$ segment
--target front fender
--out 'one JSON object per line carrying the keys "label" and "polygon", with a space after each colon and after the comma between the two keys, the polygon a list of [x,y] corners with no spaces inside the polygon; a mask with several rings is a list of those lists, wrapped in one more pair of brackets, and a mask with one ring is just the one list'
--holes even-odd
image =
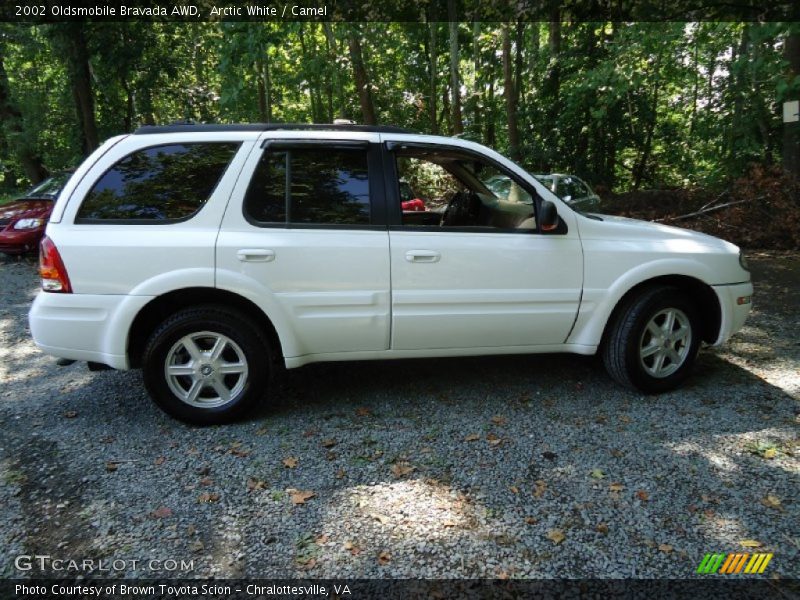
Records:
{"label": "front fender", "polygon": [[613,280],[608,287],[603,287],[602,281],[595,281],[589,276],[583,291],[582,299],[575,325],[567,340],[568,343],[596,346],[600,344],[605,327],[614,309],[627,292],[645,282],[668,276],[683,276],[692,278],[707,284],[714,280],[714,273],[709,266],[693,260],[682,258],[665,258],[648,262],[626,270]]}

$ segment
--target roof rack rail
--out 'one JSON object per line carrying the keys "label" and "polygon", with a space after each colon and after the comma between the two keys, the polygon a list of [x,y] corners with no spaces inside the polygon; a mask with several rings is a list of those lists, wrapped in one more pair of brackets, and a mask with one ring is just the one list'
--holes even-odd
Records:
{"label": "roof rack rail", "polygon": [[375,132],[380,133],[416,133],[410,130],[393,126],[381,126],[350,124],[308,124],[286,123],[256,123],[234,124],[195,124],[185,121],[166,125],[149,125],[140,127],[134,131],[134,135],[140,135],[181,132],[273,131],[286,130]]}

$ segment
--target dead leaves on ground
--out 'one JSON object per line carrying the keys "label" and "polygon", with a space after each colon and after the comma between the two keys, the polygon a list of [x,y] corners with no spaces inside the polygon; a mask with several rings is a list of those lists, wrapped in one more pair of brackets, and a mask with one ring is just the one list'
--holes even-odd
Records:
{"label": "dead leaves on ground", "polygon": [[262,490],[266,488],[266,482],[257,478],[249,477],[246,484],[248,491],[257,491]]}
{"label": "dead leaves on ground", "polygon": [[306,503],[310,499],[316,496],[315,492],[308,490],[299,490],[292,488],[285,490],[289,493],[291,501],[295,505],[301,505]]}
{"label": "dead leaves on ground", "polygon": [[204,492],[199,495],[197,499],[197,503],[213,503],[218,502],[220,498],[220,494],[215,492]]}
{"label": "dead leaves on ground", "polygon": [[378,564],[383,566],[388,564],[391,562],[392,556],[389,552],[383,551],[378,556],[377,560]]}
{"label": "dead leaves on ground", "polygon": [[768,495],[760,500],[761,504],[769,508],[777,509],[778,510],[782,510],[782,504],[780,498],[772,494],[768,494]]}
{"label": "dead leaves on ground", "polygon": [[285,468],[287,468],[292,469],[297,467],[298,463],[299,462],[297,458],[292,456],[288,456],[290,457],[285,458],[282,462]]}
{"label": "dead leaves on ground", "polygon": [[396,478],[400,478],[405,476],[409,474],[415,470],[415,467],[409,463],[405,461],[399,461],[391,466],[391,472]]}
{"label": "dead leaves on ground", "polygon": [[563,531],[559,529],[552,529],[547,532],[546,537],[550,540],[557,545],[564,541],[566,537]]}
{"label": "dead leaves on ground", "polygon": [[174,513],[171,509],[165,506],[161,506],[150,513],[151,518],[160,519],[169,517]]}

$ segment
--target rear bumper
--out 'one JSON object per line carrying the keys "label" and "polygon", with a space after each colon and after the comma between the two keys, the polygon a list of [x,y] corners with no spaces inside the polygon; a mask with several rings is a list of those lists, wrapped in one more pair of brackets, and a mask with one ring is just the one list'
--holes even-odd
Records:
{"label": "rear bumper", "polygon": [[[742,328],[751,309],[752,303],[753,286],[751,282],[712,286],[718,298],[721,309],[721,323],[719,335],[713,345],[717,346],[722,344]],[[739,304],[739,298],[748,298],[747,303]]]}
{"label": "rear bumper", "polygon": [[127,345],[130,327],[136,315],[153,297],[148,296],[66,294],[39,292],[29,313],[29,322],[33,340],[42,351],[55,357],[96,362],[118,369],[128,369]]}

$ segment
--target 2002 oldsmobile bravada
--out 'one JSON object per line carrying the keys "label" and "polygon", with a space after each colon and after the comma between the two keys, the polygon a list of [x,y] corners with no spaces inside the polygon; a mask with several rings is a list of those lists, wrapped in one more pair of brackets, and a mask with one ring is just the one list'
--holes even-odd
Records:
{"label": "2002 oldsmobile bravada", "polygon": [[[652,394],[676,388],[689,374],[701,341],[720,345],[744,325],[753,292],[746,264],[737,246],[706,235],[650,223],[574,211],[521,168],[487,147],[458,139],[413,134],[394,127],[279,125],[181,125],[147,127],[106,141],[74,174],[56,202],[40,251],[42,289],[29,314],[34,342],[47,354],[125,369],[142,367],[147,392],[169,415],[198,424],[235,419],[267,393],[274,369],[320,361],[557,352],[601,353],[610,375],[620,383]],[[411,182],[429,210],[403,212],[399,192],[399,180]],[[484,182],[501,174],[514,182],[507,196],[494,195]]]}

